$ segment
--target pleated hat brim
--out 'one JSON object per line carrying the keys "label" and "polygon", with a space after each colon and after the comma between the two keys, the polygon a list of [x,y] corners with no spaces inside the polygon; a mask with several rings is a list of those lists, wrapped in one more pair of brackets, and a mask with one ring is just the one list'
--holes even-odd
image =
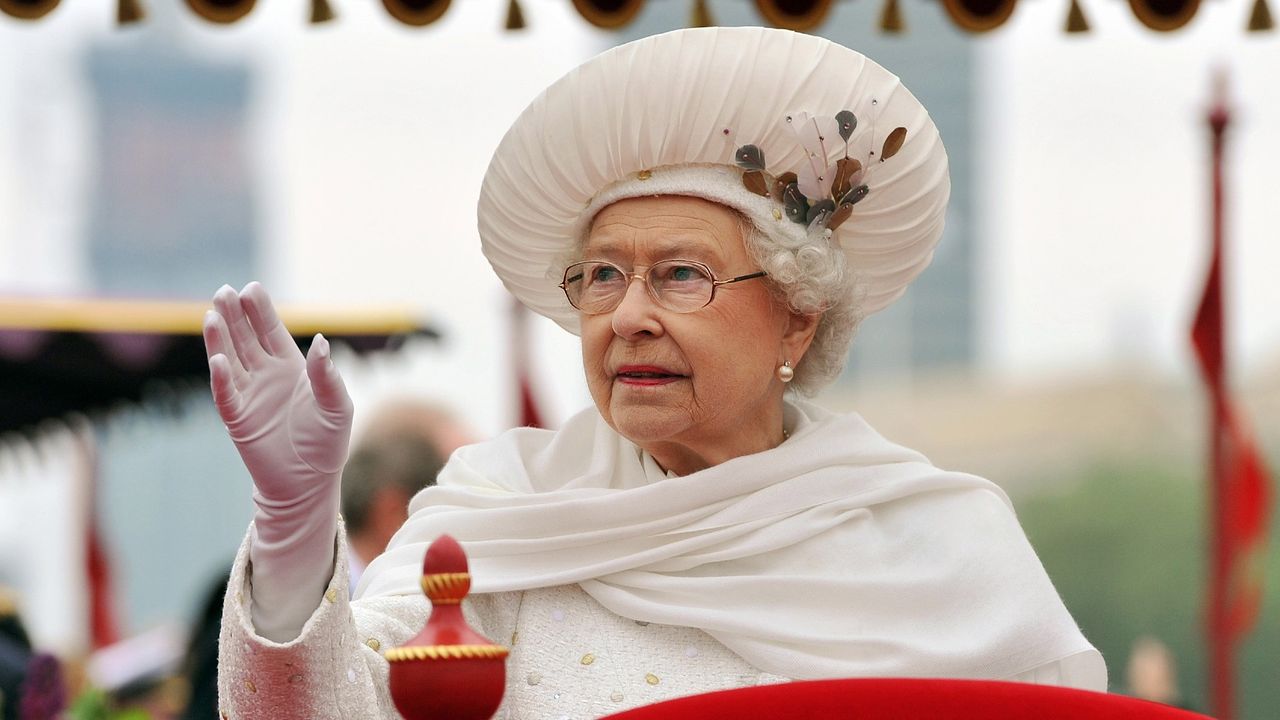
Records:
{"label": "pleated hat brim", "polygon": [[[772,28],[692,28],[644,38],[606,51],[565,75],[536,98],[512,125],[495,152],[484,178],[478,208],[478,225],[483,251],[506,287],[524,304],[576,334],[579,316],[556,285],[558,270],[579,242],[584,212],[600,192],[654,168],[701,164],[733,165],[735,148],[752,143],[762,150],[769,172],[778,176],[807,162],[807,153],[784,119],[794,111],[830,117],[843,110],[853,111],[859,122],[848,142],[830,143],[829,162],[846,153],[864,162],[870,192],[830,239],[841,246],[856,277],[862,312],[869,315],[891,304],[929,263],[942,230],[950,186],[946,154],[937,130],[924,107],[895,76],[861,54],[822,38]],[[882,162],[877,157],[889,132],[905,127],[906,139],[894,157]]]}

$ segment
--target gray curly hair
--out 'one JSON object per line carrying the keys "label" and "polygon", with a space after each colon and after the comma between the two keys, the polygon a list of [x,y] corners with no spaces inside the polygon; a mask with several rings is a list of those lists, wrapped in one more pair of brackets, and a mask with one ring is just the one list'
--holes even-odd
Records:
{"label": "gray curly hair", "polygon": [[812,396],[836,379],[844,368],[852,340],[863,317],[858,297],[855,273],[849,270],[844,252],[828,240],[811,235],[804,241],[793,240],[780,233],[769,233],[738,212],[743,242],[752,259],[766,272],[773,286],[792,311],[803,314],[820,314],[814,338],[807,352],[795,367],[795,375],[790,387],[801,395]]}

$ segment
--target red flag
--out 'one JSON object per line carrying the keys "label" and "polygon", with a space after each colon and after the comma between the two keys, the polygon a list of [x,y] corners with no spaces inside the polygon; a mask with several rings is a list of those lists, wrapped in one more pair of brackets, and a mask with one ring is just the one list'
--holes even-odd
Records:
{"label": "red flag", "polygon": [[521,303],[513,299],[512,328],[512,354],[518,391],[519,425],[530,427],[545,427],[534,396],[530,376],[530,358],[527,328],[528,309]]}
{"label": "red flag", "polygon": [[98,500],[99,469],[96,438],[92,428],[85,423],[76,432],[81,459],[82,480],[87,497],[85,505],[85,570],[89,609],[89,626],[91,647],[97,649],[117,642],[120,638],[114,610],[115,606],[108,555],[105,550],[98,518]]}
{"label": "red flag", "polygon": [[113,644],[120,639],[113,611],[114,605],[109,566],[97,522],[93,521],[88,529],[87,537],[86,568],[89,583],[90,605],[90,626],[92,647],[96,649]]}
{"label": "red flag", "polygon": [[544,426],[535,402],[527,372],[519,372],[518,376],[520,403],[520,425],[539,428]]}
{"label": "red flag", "polygon": [[1222,528],[1231,555],[1225,577],[1225,622],[1227,631],[1234,640],[1246,635],[1253,627],[1259,615],[1262,602],[1269,513],[1272,503],[1270,483],[1262,456],[1254,444],[1251,434],[1242,429],[1233,415],[1228,415],[1224,420],[1221,440],[1223,473],[1221,481],[1225,487],[1221,514],[1223,519]]}
{"label": "red flag", "polygon": [[1271,494],[1265,465],[1248,430],[1235,411],[1226,375],[1223,256],[1224,252],[1222,159],[1224,135],[1229,118],[1219,87],[1219,97],[1209,117],[1213,135],[1213,237],[1208,276],[1191,331],[1191,339],[1210,397],[1211,564],[1207,626],[1210,650],[1211,696],[1214,714],[1222,720],[1234,718],[1234,652],[1237,642],[1251,629],[1259,613],[1263,588],[1263,572]]}

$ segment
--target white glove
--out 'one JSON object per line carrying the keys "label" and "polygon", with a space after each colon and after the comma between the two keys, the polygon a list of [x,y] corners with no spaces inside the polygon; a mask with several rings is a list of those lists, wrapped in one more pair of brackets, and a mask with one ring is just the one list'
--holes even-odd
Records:
{"label": "white glove", "polygon": [[263,286],[252,281],[237,295],[232,287],[224,286],[213,296],[214,309],[206,313],[203,328],[215,404],[254,482],[256,508],[250,556],[252,567],[252,618],[258,635],[282,643],[296,638],[321,599],[333,570],[341,471],[347,458],[353,408],[340,375],[329,358],[329,343],[317,334],[305,359],[277,315]]}

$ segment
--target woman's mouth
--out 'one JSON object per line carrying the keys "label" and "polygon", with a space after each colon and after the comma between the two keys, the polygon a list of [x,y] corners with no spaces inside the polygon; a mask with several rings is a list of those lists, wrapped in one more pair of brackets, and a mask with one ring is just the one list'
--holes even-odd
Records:
{"label": "woman's mouth", "polygon": [[624,366],[619,368],[615,376],[617,381],[627,385],[648,386],[667,384],[686,377],[659,367],[649,366]]}

